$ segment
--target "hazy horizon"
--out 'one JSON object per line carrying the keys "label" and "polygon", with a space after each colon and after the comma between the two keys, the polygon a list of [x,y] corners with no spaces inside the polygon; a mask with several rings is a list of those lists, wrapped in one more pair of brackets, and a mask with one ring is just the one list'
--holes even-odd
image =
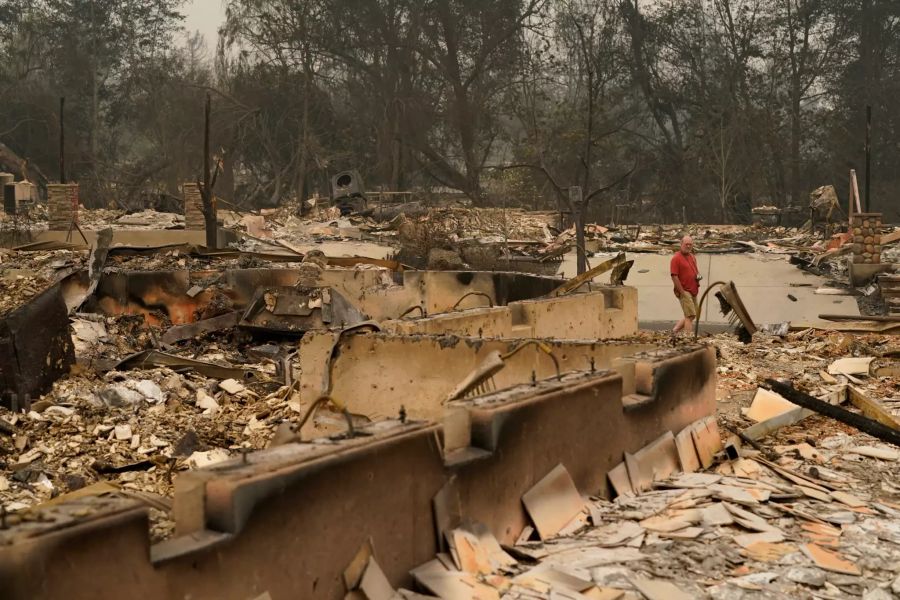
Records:
{"label": "hazy horizon", "polygon": [[205,38],[208,45],[213,49],[217,42],[217,33],[218,29],[225,19],[225,0],[188,0],[182,8],[185,16],[184,25],[185,29],[189,32],[199,31]]}

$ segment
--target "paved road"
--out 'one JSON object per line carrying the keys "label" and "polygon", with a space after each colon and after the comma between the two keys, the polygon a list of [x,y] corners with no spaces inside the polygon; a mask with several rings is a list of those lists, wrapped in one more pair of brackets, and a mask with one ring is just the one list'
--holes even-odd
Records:
{"label": "paved road", "polygon": [[[814,290],[828,281],[824,278],[812,275],[790,264],[785,255],[745,254],[698,254],[697,261],[704,279],[701,293],[709,283],[722,280],[734,282],[747,309],[757,324],[797,321],[818,322],[817,314],[824,313],[860,315],[855,297],[847,296],[815,295]],[[626,283],[639,289],[639,320],[644,321],[674,321],[680,318],[680,307],[673,294],[669,271],[670,256],[654,254],[633,253],[626,256],[636,261]],[[718,309],[718,302],[713,299],[703,309],[703,322],[720,323],[725,322]],[[560,274],[572,277],[575,273],[575,254],[566,255]],[[590,259],[593,265],[605,259],[605,255]],[[804,287],[792,287],[791,284],[811,284]],[[788,293],[797,298],[796,302],[789,300]],[[608,277],[601,276],[598,281],[608,281]]]}

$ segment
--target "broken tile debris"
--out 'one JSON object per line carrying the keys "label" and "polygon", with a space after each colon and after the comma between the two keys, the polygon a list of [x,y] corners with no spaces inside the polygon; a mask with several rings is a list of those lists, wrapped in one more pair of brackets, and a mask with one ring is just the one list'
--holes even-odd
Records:
{"label": "broken tile debris", "polygon": [[537,483],[532,489],[525,493],[522,500],[541,538],[547,539],[557,534],[585,508],[584,503],[571,477],[564,466],[560,464]]}

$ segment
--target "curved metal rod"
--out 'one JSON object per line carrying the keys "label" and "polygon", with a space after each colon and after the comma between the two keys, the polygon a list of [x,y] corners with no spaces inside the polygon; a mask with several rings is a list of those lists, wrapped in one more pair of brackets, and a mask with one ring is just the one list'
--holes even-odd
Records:
{"label": "curved metal rod", "polygon": [[456,310],[461,302],[466,298],[474,295],[481,296],[487,299],[489,303],[489,307],[493,308],[494,304],[492,298],[486,293],[478,291],[473,291],[467,293],[457,300],[457,301],[450,310]]}
{"label": "curved metal rod", "polygon": [[343,414],[348,426],[347,436],[351,438],[355,436],[355,431],[351,415],[346,405],[329,395],[322,395],[313,402],[304,414],[297,426],[296,433],[298,441],[302,441],[302,429],[317,408],[325,404],[329,403],[335,406]]}
{"label": "curved metal rod", "polygon": [[333,367],[335,359],[338,355],[339,346],[345,335],[351,332],[368,328],[376,332],[381,332],[382,330],[379,324],[374,321],[367,321],[342,329],[338,334],[330,350],[322,393],[323,396],[330,396],[332,389],[332,377]]}
{"label": "curved metal rod", "polygon": [[502,354],[501,357],[504,361],[511,357],[527,346],[534,345],[551,358],[555,367],[557,380],[561,380],[561,373],[559,361],[552,351],[549,346],[537,340],[532,339],[524,342],[512,350],[505,354]]}
{"label": "curved metal rod", "polygon": [[420,305],[412,305],[401,314],[398,318],[401,319],[408,315],[412,312],[417,309],[419,310],[422,317],[427,316],[424,308]]}
{"label": "curved metal rod", "polygon": [[709,285],[702,295],[699,303],[698,304],[698,312],[695,324],[694,325],[694,338],[698,339],[700,319],[704,302],[708,294],[714,287],[727,285],[725,281],[718,281]]}

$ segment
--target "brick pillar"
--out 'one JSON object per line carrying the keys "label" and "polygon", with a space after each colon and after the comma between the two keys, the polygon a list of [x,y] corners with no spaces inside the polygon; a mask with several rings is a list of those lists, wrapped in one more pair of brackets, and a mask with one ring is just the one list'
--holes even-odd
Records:
{"label": "brick pillar", "polygon": [[881,235],[882,213],[857,213],[852,216],[851,227],[853,239],[853,264],[881,264]]}
{"label": "brick pillar", "polygon": [[205,220],[203,212],[203,205],[202,196],[200,192],[200,186],[196,183],[184,183],[183,187],[185,226],[186,230],[205,230]]}
{"label": "brick pillar", "polygon": [[[14,174],[4,173],[0,173],[0,191],[3,195],[3,205],[5,213],[12,215],[16,214],[17,210],[17,204],[15,194],[14,182],[15,178]],[[11,191],[7,191],[6,185],[12,185]]]}
{"label": "brick pillar", "polygon": [[48,194],[49,230],[68,230],[71,226],[73,220],[77,221],[78,216],[79,198],[79,188],[78,184],[47,184]]}

